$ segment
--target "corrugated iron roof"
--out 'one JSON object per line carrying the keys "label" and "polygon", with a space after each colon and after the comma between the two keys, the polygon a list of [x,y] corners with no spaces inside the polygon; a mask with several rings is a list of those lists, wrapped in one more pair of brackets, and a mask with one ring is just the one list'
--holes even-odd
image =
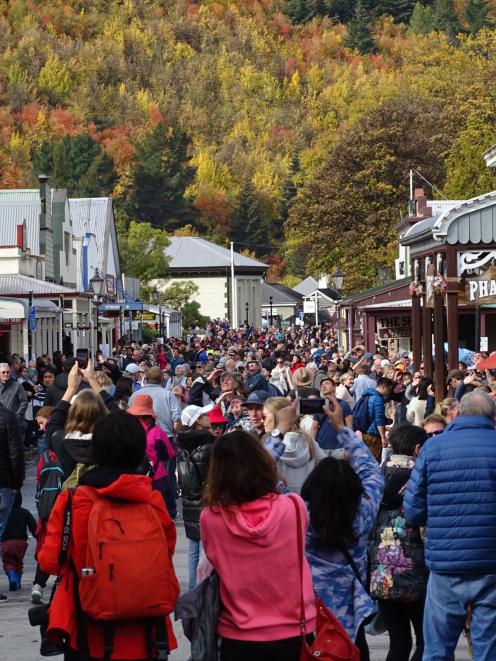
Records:
{"label": "corrugated iron roof", "polygon": [[9,190],[0,190],[0,201],[34,201],[39,200],[40,194],[38,189],[11,189]]}
{"label": "corrugated iron roof", "polygon": [[311,276],[309,276],[296,285],[293,289],[304,296],[307,296],[318,288],[318,281]]}
{"label": "corrugated iron roof", "polygon": [[76,237],[83,237],[87,233],[94,234],[98,255],[98,269],[106,271],[104,263],[104,248],[108,209],[112,198],[106,197],[101,198],[69,198],[69,205],[70,216],[73,224],[73,235]]}
{"label": "corrugated iron roof", "polygon": [[13,246],[17,245],[17,226],[23,224],[24,220],[26,221],[27,235],[27,246],[33,255],[39,256],[40,252],[39,237],[40,233],[39,216],[41,209],[40,197],[36,197],[20,199],[13,195],[5,196],[4,193],[17,193],[17,191],[0,191],[0,246]]}
{"label": "corrugated iron roof", "polygon": [[[171,258],[169,265],[170,270],[178,269],[193,270],[196,268],[226,268],[231,266],[231,255],[229,249],[219,246],[204,239],[199,237],[170,237],[170,244],[165,250],[166,254]],[[234,253],[234,267],[252,268],[262,270],[266,270],[268,266],[258,261],[235,252]]]}
{"label": "corrugated iron roof", "polygon": [[0,295],[4,296],[13,295],[25,295],[31,290],[34,295],[49,294],[57,295],[62,294],[68,295],[74,294],[74,290],[72,290],[63,286],[18,274],[0,274]]}

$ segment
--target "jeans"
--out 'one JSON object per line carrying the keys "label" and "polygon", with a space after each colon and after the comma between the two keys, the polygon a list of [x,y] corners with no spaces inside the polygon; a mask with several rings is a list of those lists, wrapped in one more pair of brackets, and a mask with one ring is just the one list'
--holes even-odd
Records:
{"label": "jeans", "polygon": [[14,494],[12,489],[7,487],[0,487],[0,541],[3,536],[14,500]]}
{"label": "jeans", "polygon": [[189,582],[189,589],[191,590],[196,586],[197,582],[196,578],[197,574],[197,569],[199,562],[200,555],[202,546],[200,540],[196,540],[188,539],[188,560]]}
{"label": "jeans", "polygon": [[473,660],[478,661],[494,661],[496,657],[496,574],[456,575],[437,574],[432,572],[429,576],[423,628],[425,643],[423,661],[452,661],[457,643],[466,619],[468,606],[472,607],[471,635],[473,648]]}
{"label": "jeans", "polygon": [[422,627],[424,610],[424,599],[413,602],[402,602],[387,600],[380,600],[379,603],[380,610],[387,628],[389,636],[389,650],[386,661],[409,661],[412,648],[411,623],[412,623],[416,639],[416,649],[411,661],[421,661],[424,647]]}

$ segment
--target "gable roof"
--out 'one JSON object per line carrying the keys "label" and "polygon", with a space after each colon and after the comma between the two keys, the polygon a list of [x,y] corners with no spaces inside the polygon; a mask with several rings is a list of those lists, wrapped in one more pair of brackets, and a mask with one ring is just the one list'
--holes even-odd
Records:
{"label": "gable roof", "polygon": [[[31,254],[36,256],[40,256],[40,222],[39,218],[41,210],[41,202],[38,195],[30,198],[26,195],[19,198],[13,195],[3,195],[6,193],[15,193],[18,191],[0,191],[0,246],[17,246],[17,226],[22,225],[26,220],[26,229],[27,243],[26,247],[30,250]],[[21,191],[22,194],[27,191]]]}
{"label": "gable roof", "polygon": [[261,290],[261,296],[262,304],[265,308],[270,305],[270,298],[272,295],[272,306],[285,305],[297,305],[302,301],[303,296],[297,292],[279,283],[262,283]]}
{"label": "gable roof", "polygon": [[305,296],[307,298],[311,298],[317,291],[319,294],[319,296],[322,296],[333,302],[342,298],[342,296],[339,291],[333,288],[318,288],[318,287]]}
{"label": "gable roof", "polygon": [[[199,269],[225,269],[231,267],[231,255],[230,250],[199,237],[170,237],[170,244],[165,250],[166,255],[170,257],[169,270],[189,270],[193,271]],[[244,255],[234,252],[234,268],[247,271],[251,270],[263,272],[269,269],[267,265]]]}
{"label": "gable roof", "polygon": [[10,296],[26,295],[30,290],[35,295],[57,296],[61,294],[70,295],[76,293],[80,294],[72,288],[68,288],[58,284],[40,280],[27,276],[19,274],[0,274],[0,294],[4,296],[12,295]]}
{"label": "gable roof", "polygon": [[311,276],[307,277],[292,289],[297,292],[303,295],[303,296],[307,296],[315,291],[318,287],[318,281]]}

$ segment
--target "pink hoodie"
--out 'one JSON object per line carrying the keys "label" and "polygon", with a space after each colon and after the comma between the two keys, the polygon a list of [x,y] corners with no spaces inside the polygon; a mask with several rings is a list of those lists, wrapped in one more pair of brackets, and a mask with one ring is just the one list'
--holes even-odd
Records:
{"label": "pink hoodie", "polygon": [[[219,618],[218,633],[224,637],[237,640],[256,641],[271,641],[294,637],[300,634],[301,577],[296,538],[296,514],[294,505],[287,496],[271,494],[255,501],[228,508],[205,507],[200,516],[201,537],[207,557],[219,574],[222,606]],[[312,581],[308,564],[304,558],[304,595],[307,632],[315,630],[316,614]],[[303,528],[300,532],[304,541],[307,524],[306,510],[302,499],[294,494],[290,497],[296,499],[300,508]]]}
{"label": "pink hoodie", "polygon": [[157,442],[164,444],[170,459],[175,456],[175,451],[166,433],[157,425],[149,427],[142,418],[139,418],[142,425],[146,432],[146,452],[155,470],[153,481],[156,481],[167,476],[167,471],[162,462],[158,461],[156,446]]}

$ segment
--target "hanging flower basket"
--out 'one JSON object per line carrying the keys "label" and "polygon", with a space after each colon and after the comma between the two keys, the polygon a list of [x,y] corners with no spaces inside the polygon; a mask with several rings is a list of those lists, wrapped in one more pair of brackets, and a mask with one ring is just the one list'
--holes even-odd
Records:
{"label": "hanging flower basket", "polygon": [[411,282],[409,289],[411,295],[414,296],[420,296],[424,293],[424,289],[422,284],[415,280]]}
{"label": "hanging flower basket", "polygon": [[438,275],[433,278],[432,285],[433,290],[435,294],[442,294],[446,293],[448,285],[447,277],[446,279],[443,275]]}

